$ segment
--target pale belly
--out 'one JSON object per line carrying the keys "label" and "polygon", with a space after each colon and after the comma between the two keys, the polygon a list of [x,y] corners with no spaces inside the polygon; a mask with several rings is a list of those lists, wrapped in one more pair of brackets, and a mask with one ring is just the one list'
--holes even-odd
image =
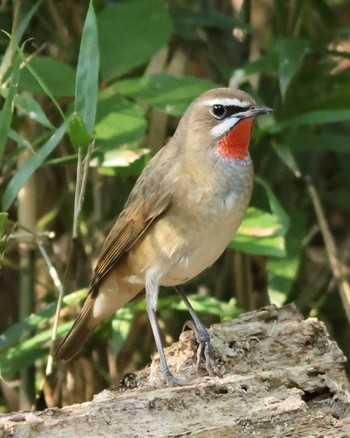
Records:
{"label": "pale belly", "polygon": [[196,276],[215,262],[225,250],[241,223],[245,214],[247,207],[247,203],[243,197],[231,196],[228,202],[222,203],[206,215],[203,220],[193,226],[191,231],[191,223],[189,223],[183,240],[179,239],[179,244],[176,250],[163,247],[168,256],[167,268],[161,277],[160,281],[160,285],[169,286],[182,283]]}
{"label": "pale belly", "polygon": [[161,277],[160,284],[164,286],[169,286],[182,283],[196,276],[211,265],[218,259],[225,249],[237,229],[225,227],[227,229],[219,231],[218,229],[216,233],[211,230],[203,235],[201,241],[198,240],[192,250],[188,251],[186,255],[177,258],[170,258],[171,264],[167,272]]}
{"label": "pale belly", "polygon": [[146,276],[152,271],[152,276],[157,277],[157,283],[162,286],[170,286],[182,283],[196,276],[211,265],[218,259],[230,242],[241,223],[246,212],[250,198],[251,184],[246,184],[239,192],[231,191],[225,197],[211,196],[189,199],[185,210],[179,206],[170,211],[156,222],[152,224],[142,240],[129,252],[127,263],[130,274],[126,280],[133,283],[144,284]]}

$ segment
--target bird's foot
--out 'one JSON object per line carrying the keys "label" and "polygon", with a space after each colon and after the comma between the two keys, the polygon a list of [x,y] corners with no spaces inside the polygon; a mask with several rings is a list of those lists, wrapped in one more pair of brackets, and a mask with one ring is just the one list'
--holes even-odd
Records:
{"label": "bird's foot", "polygon": [[169,368],[162,370],[164,378],[165,378],[166,382],[172,386],[181,386],[188,385],[190,382],[186,380],[176,378],[170,371]]}
{"label": "bird's foot", "polygon": [[210,377],[215,377],[216,373],[214,372],[210,355],[210,336],[208,330],[202,325],[198,327],[193,321],[190,320],[185,322],[183,329],[187,327],[193,330],[198,344],[196,366],[198,371],[202,358],[204,358],[205,364],[206,369]]}

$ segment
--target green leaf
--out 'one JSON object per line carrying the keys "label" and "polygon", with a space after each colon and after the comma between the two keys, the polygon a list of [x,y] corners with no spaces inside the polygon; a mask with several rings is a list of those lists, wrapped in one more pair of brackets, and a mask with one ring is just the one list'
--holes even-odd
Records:
{"label": "green leaf", "polygon": [[17,42],[19,42],[24,34],[30,22],[37,12],[43,1],[44,0],[40,0],[35,3],[21,21],[18,26],[16,30],[16,36]]}
{"label": "green leaf", "polygon": [[216,84],[210,81],[196,78],[183,76],[179,78],[165,73],[152,75],[138,79],[133,79],[120,81],[110,87],[105,91],[111,93],[120,93],[125,96],[132,97],[137,100],[146,103],[151,106],[156,107],[163,108],[167,113],[178,116],[182,115],[192,101],[204,92],[217,86]]}
{"label": "green leaf", "polygon": [[267,256],[284,257],[286,253],[285,250],[285,243],[283,235],[283,228],[276,217],[269,213],[252,207],[250,207],[247,212],[246,216],[229,246],[234,249],[251,254],[258,254]]}
{"label": "green leaf", "polygon": [[91,141],[91,137],[88,131],[83,119],[80,114],[75,112],[69,118],[68,122],[69,124],[68,133],[71,141],[76,150],[80,148],[86,152]]}
{"label": "green leaf", "polygon": [[14,102],[17,91],[18,85],[18,81],[20,74],[20,58],[16,54],[12,67],[12,71],[11,80],[8,88],[5,102],[2,110],[0,114],[0,162],[1,162],[4,152],[11,125],[14,107]]}
{"label": "green leaf", "polygon": [[54,128],[50,121],[49,121],[44,112],[40,106],[35,99],[28,95],[24,96],[17,95],[15,99],[15,105],[18,110],[26,115],[29,119],[33,120],[46,127],[52,129]]}
{"label": "green leaf", "polygon": [[[23,320],[13,325],[0,335],[0,352],[1,354],[6,350],[22,340],[25,337],[29,335],[34,331],[38,329],[40,325],[46,322],[55,314],[56,308],[56,303],[51,303],[35,314],[29,316]],[[86,288],[68,295],[63,298],[63,304],[62,308],[80,301],[86,294]]]}
{"label": "green leaf", "polygon": [[271,131],[274,132],[278,132],[284,129],[289,128],[295,128],[304,125],[304,126],[311,125],[317,125],[329,123],[333,123],[346,121],[350,121],[350,110],[346,109],[347,110],[322,110],[314,111],[302,114],[301,115],[277,122],[273,127]]}
{"label": "green leaf", "polygon": [[[192,306],[197,313],[205,313],[219,316],[223,320],[231,319],[236,317],[242,312],[236,305],[236,300],[233,298],[228,302],[220,300],[214,297],[206,295],[194,294],[190,294],[188,298]],[[183,311],[188,311],[185,305],[182,300],[171,301],[170,308]]]}
{"label": "green leaf", "polygon": [[117,356],[121,349],[130,331],[132,324],[135,312],[135,308],[134,303],[129,303],[128,305],[119,309],[115,314],[112,320],[112,350],[115,358]]}
{"label": "green leaf", "polygon": [[344,153],[350,153],[349,142],[349,137],[344,135],[336,134],[317,134],[298,130],[297,132],[293,131],[283,138],[283,142],[295,152],[302,152],[306,151],[311,152],[317,152],[330,151]]}
{"label": "green leaf", "polygon": [[271,213],[265,212],[259,209],[252,207],[248,209],[246,216],[229,246],[237,250],[252,254],[258,254],[268,256],[283,257],[286,255],[285,242],[285,236],[289,227],[289,218],[281,205],[275,196],[267,182],[256,176],[255,180],[264,187],[268,200]]}
{"label": "green leaf", "polygon": [[265,54],[263,54],[256,59],[257,60],[249,61],[244,67],[244,72],[248,75],[253,73],[257,73],[261,74],[264,73],[270,75],[277,71],[278,67],[279,57],[279,53],[278,49],[274,43]]}
{"label": "green leaf", "polygon": [[274,149],[280,158],[285,164],[293,173],[296,177],[300,177],[301,175],[298,165],[292,153],[290,148],[284,144],[273,142],[272,145]]}
{"label": "green leaf", "polygon": [[[26,75],[29,71],[33,78],[40,87],[51,100],[60,114],[64,121],[65,120],[65,116],[60,106],[54,96],[51,90],[48,86],[46,81],[41,78],[43,77],[39,75],[36,70],[33,66],[33,63],[29,63],[26,58],[22,49],[16,44],[16,49],[21,59],[23,64],[25,64],[26,68],[23,72],[22,77]],[[38,61],[40,57],[34,58],[33,62]],[[47,58],[47,59],[52,61],[51,58]]]}
{"label": "green leaf", "polygon": [[19,23],[17,27],[15,35],[15,39],[11,39],[11,41],[7,48],[5,53],[1,60],[0,67],[0,83],[2,80],[8,70],[13,64],[14,60],[12,58],[15,51],[16,42],[19,43],[21,39],[31,20],[37,11],[43,0],[39,0],[33,5],[29,11]]}
{"label": "green leaf", "polygon": [[305,235],[305,226],[306,222],[304,213],[296,213],[291,217],[290,224],[290,228],[287,233],[286,240],[287,256],[284,258],[269,258],[266,265],[266,269],[268,273],[268,291],[270,302],[279,306],[284,305],[289,295],[293,284],[297,276],[301,261],[302,241]]}
{"label": "green leaf", "polygon": [[114,150],[121,146],[136,147],[139,142],[144,138],[147,126],[143,111],[139,105],[128,101],[118,94],[109,96],[109,93],[102,92],[98,103],[97,118],[95,129],[96,143],[100,151],[105,152],[108,150]]}
{"label": "green leaf", "polygon": [[76,78],[75,95],[75,112],[79,113],[85,123],[86,128],[90,136],[92,136],[95,121],[97,104],[98,88],[99,64],[99,52],[97,26],[93,4],[91,0],[84,25],[80,47],[79,55]]}
{"label": "green leaf", "polygon": [[[19,83],[19,90],[24,91],[28,91],[36,95],[47,95],[51,98],[51,94],[56,97],[73,96],[75,89],[75,72],[70,66],[62,62],[49,57],[38,56],[25,64],[27,68],[22,70],[21,77]],[[26,56],[23,56],[23,61],[25,61]]]}
{"label": "green leaf", "polygon": [[282,206],[274,194],[269,184],[263,179],[255,175],[255,180],[258,184],[262,185],[265,190],[268,200],[270,209],[273,215],[277,218],[280,224],[284,236],[289,228],[289,218],[287,214]]}
{"label": "green leaf", "polygon": [[5,190],[2,200],[2,206],[3,210],[7,211],[14,201],[18,193],[35,171],[39,168],[61,140],[67,129],[67,125],[64,123],[36,153],[28,159],[24,165],[20,168],[18,170],[9,183]]}
{"label": "green leaf", "polygon": [[[0,373],[6,375],[12,375],[18,371],[22,370],[33,364],[37,359],[46,357],[49,349],[45,345],[51,338],[52,329],[50,328],[31,337],[20,344],[20,345],[10,348],[0,355]],[[72,321],[60,325],[57,331],[58,336],[61,336],[68,332],[69,329],[72,325]]]}
{"label": "green leaf", "polygon": [[101,62],[101,74],[103,79],[108,81],[112,79],[120,76],[148,61],[152,56],[168,43],[172,30],[171,20],[163,2],[159,0],[132,0],[127,2],[119,2],[115,5],[107,7],[99,14],[98,20]]}
{"label": "green leaf", "polygon": [[[34,151],[29,141],[23,138],[16,132],[11,129],[9,131],[9,138],[15,142],[20,146],[26,149],[29,149],[33,154],[34,152]],[[7,165],[8,163],[8,159],[9,157],[7,155]]]}
{"label": "green leaf", "polygon": [[309,45],[308,41],[303,40],[294,38],[292,39],[285,39],[280,42],[279,53],[279,77],[280,89],[282,97],[284,100],[289,85],[293,79],[300,69],[304,58],[309,49]]}
{"label": "green leaf", "polygon": [[288,297],[288,294],[294,281],[295,280],[300,263],[298,256],[294,255],[287,255],[283,258],[279,258],[269,257],[267,263],[266,268],[268,272],[268,294],[270,299],[270,303],[279,306],[285,304]]}

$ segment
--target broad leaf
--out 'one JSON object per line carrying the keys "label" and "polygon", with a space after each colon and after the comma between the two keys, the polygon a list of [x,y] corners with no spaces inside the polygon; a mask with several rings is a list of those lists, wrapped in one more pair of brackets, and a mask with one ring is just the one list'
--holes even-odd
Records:
{"label": "broad leaf", "polygon": [[109,97],[107,90],[104,90],[98,102],[97,119],[95,129],[96,143],[100,151],[105,152],[108,150],[114,150],[122,146],[129,148],[136,148],[136,146],[144,137],[147,125],[142,109],[138,104],[131,103],[119,95],[113,95]]}
{"label": "broad leaf", "polygon": [[[68,65],[60,61],[58,61],[50,57],[38,56],[27,63],[27,68],[22,71],[18,90],[31,92],[36,95],[48,95],[47,88],[54,97],[73,96],[75,88],[75,74],[73,69]],[[46,90],[42,85],[37,78],[40,78],[42,82],[46,85]],[[36,73],[36,77],[32,76],[34,71]],[[33,71],[29,71],[30,68]]]}
{"label": "broad leaf", "polygon": [[[31,337],[23,342],[19,345],[9,349],[2,354],[0,354],[0,373],[4,375],[12,375],[18,371],[22,370],[33,364],[37,359],[46,357],[48,352],[48,345],[46,345],[51,338],[52,329],[50,328]],[[72,325],[72,321],[60,325],[57,332],[58,336],[62,336],[67,333],[69,329]]]}
{"label": "broad leaf", "polygon": [[99,52],[97,26],[93,3],[90,3],[84,26],[80,47],[76,77],[75,96],[75,112],[80,113],[90,137],[94,128],[96,113],[98,90],[99,60]]}
{"label": "broad leaf", "polygon": [[268,292],[271,303],[281,306],[285,303],[289,296],[293,284],[297,276],[297,275],[301,261],[302,241],[305,234],[305,225],[306,221],[304,215],[301,213],[296,213],[291,217],[290,224],[290,228],[286,237],[287,254],[285,258],[278,258],[270,257],[267,262],[266,267],[268,274]]}
{"label": "broad leaf", "polygon": [[345,135],[337,134],[331,134],[323,133],[318,134],[297,130],[299,131],[293,131],[288,135],[284,137],[284,143],[290,147],[293,151],[300,152],[306,151],[311,152],[333,151],[334,152],[349,153],[350,149],[349,142],[349,137]]}
{"label": "broad leaf", "polygon": [[[23,320],[13,325],[0,335],[0,353],[11,347],[33,332],[38,329],[40,325],[47,321],[54,316],[56,309],[56,303],[51,303],[35,314],[29,316]],[[63,298],[63,308],[67,306],[80,301],[86,294],[86,288],[68,295]]]}
{"label": "broad leaf", "polygon": [[[237,317],[241,313],[240,309],[236,305],[236,300],[232,298],[229,302],[223,301],[211,296],[195,294],[190,294],[188,298],[192,306],[197,313],[205,313],[219,316],[222,320],[231,319]],[[177,310],[188,311],[183,301],[179,300],[179,301],[172,300],[170,307]]]}
{"label": "broad leaf", "polygon": [[271,214],[255,208],[254,207],[250,207],[247,212],[246,216],[233,239],[230,243],[230,247],[240,251],[252,254],[259,254],[268,256],[285,257],[285,244],[283,234],[283,229],[277,218]]}
{"label": "broad leaf", "polygon": [[271,132],[278,132],[284,129],[295,128],[302,126],[317,125],[347,121],[350,121],[350,110],[346,109],[342,110],[333,109],[335,110],[322,110],[314,111],[302,114],[298,116],[294,117],[278,122],[272,127]]}
{"label": "broad leaf", "polygon": [[251,254],[259,254],[267,256],[283,257],[286,255],[285,242],[285,238],[289,225],[289,218],[281,205],[273,193],[270,187],[265,181],[260,178],[256,177],[255,180],[264,187],[268,200],[271,213],[252,207],[248,209],[246,216],[233,239],[230,243],[230,247]]}
{"label": "broad leaf", "polygon": [[121,81],[110,87],[110,92],[118,92],[124,95],[146,103],[151,106],[163,108],[167,113],[178,116],[182,115],[192,101],[204,92],[217,86],[212,81],[186,76],[178,78],[165,73],[161,73],[144,77],[140,79],[133,79]]}
{"label": "broad leaf", "polygon": [[98,21],[101,62],[101,74],[103,79],[107,81],[120,76],[133,69],[145,63],[160,49],[167,45],[171,35],[172,29],[171,21],[163,2],[159,0],[133,0],[126,2],[119,2],[115,5],[107,7],[99,14]]}
{"label": "broad leaf", "polygon": [[5,190],[2,200],[2,207],[5,211],[9,209],[21,189],[35,171],[39,168],[61,140],[67,129],[67,125],[64,123],[36,153],[30,157],[22,167],[18,169],[18,170],[9,183]]}
{"label": "broad leaf", "polygon": [[33,120],[42,125],[48,128],[53,129],[53,125],[51,123],[48,119],[41,107],[35,99],[28,95],[17,95],[15,99],[15,105],[18,110],[26,115],[29,119]]}
{"label": "broad leaf", "polygon": [[307,52],[308,52],[309,44],[307,41],[299,39],[294,38],[292,39],[285,39],[280,42],[279,53],[279,77],[280,89],[283,100],[284,99],[289,85],[293,79],[300,69],[304,58]]}
{"label": "broad leaf", "polygon": [[117,357],[130,331],[134,316],[135,308],[134,303],[129,303],[128,305],[119,309],[115,314],[112,320],[112,348],[114,357]]}

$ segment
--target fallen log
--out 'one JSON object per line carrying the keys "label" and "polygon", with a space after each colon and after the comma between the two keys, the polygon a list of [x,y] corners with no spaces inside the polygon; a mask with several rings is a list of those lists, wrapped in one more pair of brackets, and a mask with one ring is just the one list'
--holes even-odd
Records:
{"label": "fallen log", "polygon": [[293,304],[280,309],[270,306],[245,314],[234,320],[214,325],[210,329],[213,365],[215,372],[222,377],[207,377],[204,367],[196,371],[196,342],[192,331],[182,333],[179,340],[166,350],[169,366],[176,376],[189,381],[187,386],[170,387],[164,382],[157,354],[149,366],[135,374],[127,375],[118,388],[106,390],[95,396],[92,401],[62,408],[48,409],[41,412],[20,412],[0,415],[0,437],[51,437],[179,437],[184,436],[207,437],[305,437],[350,437],[350,385],[345,375],[344,366],[346,359],[336,343],[330,339],[323,323],[314,318],[304,319]]}

